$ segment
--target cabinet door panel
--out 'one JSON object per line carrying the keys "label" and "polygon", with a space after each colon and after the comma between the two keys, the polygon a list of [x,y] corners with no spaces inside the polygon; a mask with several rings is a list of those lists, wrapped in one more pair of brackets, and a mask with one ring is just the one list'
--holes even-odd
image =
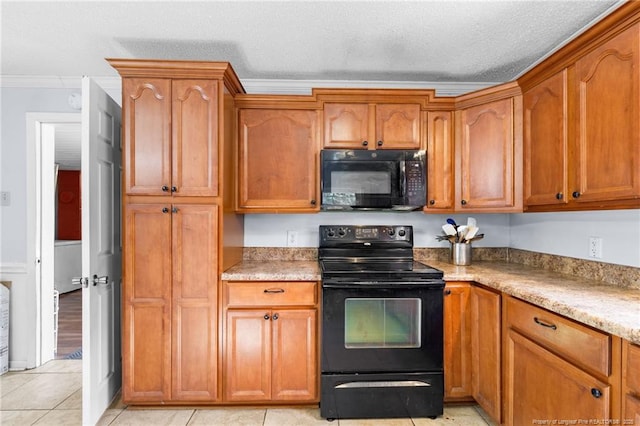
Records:
{"label": "cabinet door panel", "polygon": [[445,288],[444,307],[444,365],[445,399],[450,400],[470,398],[472,394],[471,381],[471,311],[469,303],[470,287],[469,283],[447,283]]}
{"label": "cabinet door panel", "polygon": [[452,209],[454,202],[454,166],[453,125],[452,112],[446,111],[442,112],[426,112],[427,164],[427,210]]}
{"label": "cabinet door panel", "polygon": [[123,400],[128,401],[166,401],[170,399],[171,355],[171,325],[170,321],[171,309],[170,301],[171,293],[171,215],[162,211],[164,205],[128,205],[125,209],[124,275],[123,284]]}
{"label": "cabinet door panel", "polygon": [[530,205],[565,204],[570,198],[568,191],[568,147],[567,120],[568,116],[567,105],[567,71],[564,70],[525,93],[523,98],[524,110],[524,186],[525,204]]}
{"label": "cabinet door panel", "polygon": [[365,140],[373,149],[375,141],[369,141],[369,105],[364,103],[359,104],[337,103],[324,103],[324,148],[331,148],[358,149],[367,149],[363,144]]}
{"label": "cabinet door panel", "polygon": [[314,111],[290,110],[247,110],[240,111],[240,208],[299,209],[318,210],[319,206],[316,195],[319,190],[318,179],[318,157],[317,139],[318,113]]}
{"label": "cabinet door panel", "polygon": [[172,84],[173,112],[173,118],[172,127],[173,131],[172,152],[173,162],[172,177],[172,184],[176,189],[178,195],[197,196],[218,196],[218,80],[174,80]]}
{"label": "cabinet door panel", "polygon": [[501,422],[501,385],[502,381],[501,368],[501,294],[491,291],[473,285],[471,292],[470,300],[471,308],[471,325],[472,381],[472,393],[474,398],[487,413],[491,417],[499,423]]}
{"label": "cabinet door panel", "polygon": [[481,105],[461,111],[461,137],[459,153],[461,167],[459,179],[460,187],[456,208],[468,209],[477,208],[490,208],[511,207],[515,206],[514,193],[514,162],[513,107],[511,99],[505,99]]}
{"label": "cabinet door panel", "polygon": [[276,309],[272,318],[273,334],[273,357],[272,396],[274,400],[313,400],[317,398],[317,342],[316,338],[317,320],[316,310],[294,310]]}
{"label": "cabinet door panel", "polygon": [[124,157],[125,193],[133,195],[169,195],[162,187],[171,187],[171,81],[167,79],[156,79],[124,78],[123,83],[123,129],[126,146]]}
{"label": "cabinet door panel", "polygon": [[[225,393],[227,401],[248,401],[269,400],[271,395],[271,312],[267,310],[227,310],[226,320],[225,379]],[[265,319],[265,315],[269,316]]]}
{"label": "cabinet door panel", "polygon": [[577,115],[578,119],[575,187],[572,191],[579,191],[580,195],[576,202],[599,200],[608,200],[640,197],[640,90],[640,42],[639,38],[640,24],[637,24],[627,30],[576,62]]}
{"label": "cabinet door panel", "polygon": [[376,136],[375,141],[368,141],[376,143],[376,147],[380,149],[421,149],[420,128],[420,104],[378,104],[376,107]]}
{"label": "cabinet door panel", "polygon": [[199,400],[214,401],[217,397],[217,294],[217,205],[173,205],[176,210],[172,215],[173,249],[173,363],[173,400]]}
{"label": "cabinet door panel", "polygon": [[[507,333],[506,346],[506,375],[507,400],[505,424],[518,425],[531,424],[537,420],[570,419],[610,419],[611,387],[544,349],[511,329]],[[600,392],[601,396],[593,397],[595,392]]]}

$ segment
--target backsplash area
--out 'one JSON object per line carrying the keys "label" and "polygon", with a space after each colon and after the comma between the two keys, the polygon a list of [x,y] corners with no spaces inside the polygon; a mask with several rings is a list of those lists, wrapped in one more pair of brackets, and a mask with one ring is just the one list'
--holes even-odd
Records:
{"label": "backsplash area", "polygon": [[[550,271],[584,278],[588,280],[595,280],[619,287],[640,288],[640,268],[587,260],[510,248],[473,247],[473,261],[500,261],[521,264]],[[265,247],[244,247],[243,258],[247,261],[270,261],[275,260],[298,261],[310,261],[317,260],[318,254],[317,248]],[[429,260],[435,260],[445,262],[449,260],[449,248],[414,248],[414,258],[428,264]]]}

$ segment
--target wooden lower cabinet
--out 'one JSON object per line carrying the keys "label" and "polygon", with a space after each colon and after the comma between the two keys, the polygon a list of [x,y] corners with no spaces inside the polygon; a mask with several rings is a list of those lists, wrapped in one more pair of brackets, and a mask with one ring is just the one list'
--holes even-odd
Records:
{"label": "wooden lower cabinet", "polygon": [[622,383],[623,387],[622,392],[623,403],[622,414],[623,424],[632,425],[640,425],[640,346],[633,344],[626,340],[623,345],[622,354]]}
{"label": "wooden lower cabinet", "polygon": [[[507,296],[504,303],[505,315],[504,363],[505,410],[504,423],[508,425],[534,424],[538,421],[573,421],[578,422],[599,421],[591,424],[610,424],[603,422],[619,420],[620,388],[619,351],[616,347],[616,340],[610,336],[540,308]],[[597,353],[597,357],[592,357],[591,353]]]}
{"label": "wooden lower cabinet", "polygon": [[[224,388],[225,400],[231,402],[318,402],[318,357],[316,291],[315,284],[311,289],[313,298],[292,287],[305,285],[290,282],[288,286],[279,286],[275,283],[226,283],[225,290],[227,305],[225,326],[224,373]],[[284,306],[269,306],[269,299],[280,300]],[[297,302],[307,303],[310,299],[313,306],[295,306]],[[285,296],[290,291],[291,297]]]}
{"label": "wooden lower cabinet", "polygon": [[446,402],[463,401],[472,401],[471,376],[471,317],[470,302],[471,284],[467,282],[446,282],[444,294],[444,328],[443,332],[444,338],[444,396]]}
{"label": "wooden lower cabinet", "polygon": [[123,311],[123,401],[127,403],[210,402],[217,400],[217,205],[159,204],[148,204],[130,204],[125,207],[126,246],[124,264]]}
{"label": "wooden lower cabinet", "polygon": [[502,345],[501,338],[501,294],[474,284],[471,290],[470,297],[471,325],[471,346],[472,396],[490,417],[499,423],[501,422],[501,406],[502,402],[501,393],[502,389],[501,352]]}

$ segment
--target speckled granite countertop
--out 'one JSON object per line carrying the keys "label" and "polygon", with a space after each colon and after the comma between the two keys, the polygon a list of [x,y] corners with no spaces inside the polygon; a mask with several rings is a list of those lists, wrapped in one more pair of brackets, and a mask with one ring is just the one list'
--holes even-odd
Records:
{"label": "speckled granite countertop", "polygon": [[[519,264],[503,262],[476,262],[470,266],[455,266],[445,262],[434,260],[424,262],[443,271],[445,280],[450,281],[473,281],[529,302],[593,327],[640,344],[640,289],[619,287],[593,280],[584,279]],[[308,280],[320,280],[320,271],[317,261],[282,261],[246,260],[222,273],[222,280],[256,280],[260,281],[279,280],[303,281]]]}

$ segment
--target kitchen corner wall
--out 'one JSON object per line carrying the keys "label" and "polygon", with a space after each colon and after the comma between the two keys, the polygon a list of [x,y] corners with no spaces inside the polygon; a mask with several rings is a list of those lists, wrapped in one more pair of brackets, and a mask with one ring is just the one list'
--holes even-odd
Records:
{"label": "kitchen corner wall", "polygon": [[[636,267],[640,267],[640,210],[611,210],[603,211],[547,213],[442,215],[424,214],[420,212],[402,213],[380,212],[297,214],[245,214],[245,247],[287,247],[287,231],[297,231],[296,247],[318,247],[318,225],[361,224],[405,224],[414,226],[415,247],[447,247],[447,243],[435,241],[435,235],[442,234],[441,227],[449,216],[459,223],[466,223],[467,216],[476,217],[481,232],[485,233],[485,238],[473,244],[477,247],[507,247],[544,253]],[[602,239],[602,259],[589,258],[589,237],[598,237]]]}

